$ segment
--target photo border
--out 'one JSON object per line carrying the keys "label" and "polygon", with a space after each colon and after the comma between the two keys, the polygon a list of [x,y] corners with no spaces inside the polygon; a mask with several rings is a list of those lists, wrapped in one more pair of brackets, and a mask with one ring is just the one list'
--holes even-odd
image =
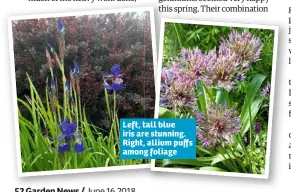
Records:
{"label": "photo border", "polygon": [[182,173],[198,174],[209,175],[223,176],[242,177],[254,178],[263,179],[269,179],[270,158],[272,126],[273,117],[274,97],[276,71],[277,59],[278,44],[278,40],[279,26],[271,26],[255,24],[245,24],[231,23],[221,22],[205,21],[193,20],[177,19],[161,18],[159,42],[159,48],[158,61],[156,84],[157,91],[156,93],[155,114],[155,118],[158,118],[159,108],[160,89],[161,81],[162,61],[163,57],[164,39],[164,31],[166,22],[178,23],[187,24],[210,25],[218,26],[239,27],[251,28],[264,29],[274,30],[274,44],[273,49],[272,72],[271,83],[270,98],[268,126],[267,146],[266,151],[265,171],[264,174],[237,173],[231,172],[220,172],[200,170],[189,170],[182,168],[167,168],[155,167],[155,160],[151,160],[151,171],[163,172]]}
{"label": "photo border", "polygon": [[15,123],[14,121],[16,143],[17,163],[18,177],[42,176],[47,175],[57,175],[79,173],[100,172],[109,171],[126,170],[137,169],[141,169],[150,168],[150,164],[133,165],[115,166],[107,167],[85,168],[79,169],[57,170],[48,171],[30,172],[22,173],[21,156],[20,140],[19,131],[18,112],[16,80],[15,67],[14,53],[13,36],[12,25],[12,21],[20,20],[37,19],[43,18],[62,17],[76,16],[95,15],[117,13],[140,12],[149,12],[150,14],[151,33],[152,49],[154,73],[154,81],[156,81],[157,56],[156,43],[155,19],[154,12],[154,7],[137,7],[135,8],[128,8],[116,9],[104,10],[88,11],[74,12],[60,13],[42,14],[32,15],[16,16],[12,16],[8,17],[8,35],[10,55],[11,71],[12,89],[13,99],[14,117]]}

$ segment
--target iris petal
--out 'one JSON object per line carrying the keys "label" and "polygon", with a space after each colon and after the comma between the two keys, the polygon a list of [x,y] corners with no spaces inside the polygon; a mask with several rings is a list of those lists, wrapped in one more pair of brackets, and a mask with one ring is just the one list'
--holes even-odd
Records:
{"label": "iris petal", "polygon": [[81,136],[82,135],[78,133],[74,133],[74,137],[76,138],[80,138]]}
{"label": "iris petal", "polygon": [[68,79],[65,84],[66,90],[69,91],[70,89],[70,81]]}
{"label": "iris petal", "polygon": [[112,86],[113,90],[118,91],[122,89],[123,85],[122,83],[113,83]]}
{"label": "iris petal", "polygon": [[67,135],[63,134],[59,136],[58,139],[59,141],[64,139],[66,136]]}
{"label": "iris petal", "polygon": [[63,152],[69,151],[70,149],[70,145],[67,143],[63,143],[65,144],[59,144],[58,149],[58,151],[62,153]]}
{"label": "iris petal", "polygon": [[83,143],[81,142],[79,142],[74,145],[74,149],[76,153],[80,153],[84,151],[85,149],[85,147]]}
{"label": "iris petal", "polygon": [[72,123],[68,125],[68,128],[66,133],[72,135],[74,134],[77,128],[77,124],[76,123]]}
{"label": "iris petal", "polygon": [[108,90],[113,90],[112,86],[110,85],[104,80],[104,87]]}
{"label": "iris petal", "polygon": [[58,28],[60,32],[63,32],[64,27],[61,19],[59,17],[58,20]]}
{"label": "iris petal", "polygon": [[48,49],[52,54],[54,51],[53,46],[52,48],[51,44],[47,43]]}
{"label": "iris petal", "polygon": [[105,78],[112,78],[114,76],[111,74],[107,74],[109,75],[104,75]]}
{"label": "iris petal", "polygon": [[121,71],[120,66],[121,65],[116,64],[111,67],[111,72],[114,77],[115,77],[119,76]]}
{"label": "iris petal", "polygon": [[61,124],[60,126],[63,132],[67,132],[68,130],[68,128],[70,124],[68,119],[65,119]]}
{"label": "iris petal", "polygon": [[54,88],[55,88],[56,84],[53,78],[51,80],[51,87]]}
{"label": "iris petal", "polygon": [[79,72],[79,66],[77,62],[75,61],[73,61],[73,71],[74,75],[78,74]]}

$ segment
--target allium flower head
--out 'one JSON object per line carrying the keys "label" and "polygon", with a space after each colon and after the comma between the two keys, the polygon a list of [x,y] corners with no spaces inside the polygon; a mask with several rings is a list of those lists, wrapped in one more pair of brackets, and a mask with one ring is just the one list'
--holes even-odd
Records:
{"label": "allium flower head", "polygon": [[181,50],[181,55],[183,60],[186,61],[188,60],[189,52],[190,51],[184,48]]}
{"label": "allium flower head", "polygon": [[196,116],[197,120],[197,124],[199,128],[197,131],[197,138],[199,139],[203,146],[208,147],[216,147],[220,146],[224,147],[230,143],[234,134],[239,131],[240,127],[240,121],[239,117],[234,114],[234,108],[228,109],[226,105],[224,106],[217,104],[213,105],[209,105],[208,112],[207,114],[202,113],[198,113]]}
{"label": "allium flower head", "polygon": [[223,88],[227,90],[231,90],[235,85],[238,81],[242,81],[246,78],[245,74],[248,70],[248,66],[240,64],[238,60],[238,56],[227,48],[224,43],[222,43],[219,49],[218,53],[214,50],[210,51],[209,53],[205,55],[205,61],[207,64],[205,65],[205,69],[202,74],[203,78],[202,80],[205,84],[210,85],[214,87]]}
{"label": "allium flower head", "polygon": [[230,50],[238,55],[239,59],[241,63],[250,63],[258,61],[262,50],[263,48],[263,44],[260,40],[260,39],[254,36],[245,29],[241,34],[234,30],[232,32],[229,36],[228,40],[226,40],[226,43]]}
{"label": "allium flower head", "polygon": [[160,94],[160,106],[165,107],[170,107],[169,104],[169,100],[171,85],[173,83],[174,79],[174,74],[172,68],[163,68],[161,73],[161,77]]}
{"label": "allium flower head", "polygon": [[265,97],[269,96],[270,95],[271,85],[269,82],[267,84],[263,89],[261,94]]}
{"label": "allium flower head", "polygon": [[172,63],[172,66],[165,68],[162,69],[161,83],[160,96],[160,106],[169,108],[171,109],[175,108],[184,107],[182,106],[188,107],[194,110],[196,106],[195,92],[194,92],[196,80],[193,77],[193,76],[186,67],[185,63],[182,64],[178,61]]}
{"label": "allium flower head", "polygon": [[[119,77],[123,76],[121,74],[121,70],[120,65],[116,64],[111,67],[111,74],[105,75],[104,78],[104,86],[107,90],[111,90],[118,91],[122,89],[123,87],[123,80]],[[105,78],[110,78],[112,82],[111,86],[108,82],[107,82]]]}
{"label": "allium flower head", "polygon": [[169,84],[173,82],[174,78],[174,74],[172,68],[163,68],[161,73],[162,83],[166,84],[170,85]]}
{"label": "allium flower head", "polygon": [[195,92],[194,92],[196,80],[191,72],[187,67],[187,63],[183,61],[174,61],[170,67],[164,68],[162,70],[161,80],[160,99],[160,106],[170,108],[170,109],[177,108],[185,106],[190,108],[194,110],[196,106]]}
{"label": "allium flower head", "polygon": [[200,49],[197,48],[193,50],[187,49],[183,49],[181,53],[183,60],[186,64],[186,67],[191,75],[193,79],[193,80],[197,81],[198,80],[202,80],[203,78],[202,74],[205,69],[207,63],[205,59],[207,58],[205,56]]}
{"label": "allium flower head", "polygon": [[212,67],[212,73],[210,78],[213,84],[219,87],[226,88],[224,89],[229,90],[233,88],[235,83],[234,82],[235,78],[237,74],[238,66],[239,65],[237,62],[236,55],[234,54],[229,54],[231,53],[223,55],[224,54],[219,54],[216,61]]}
{"label": "allium flower head", "polygon": [[196,106],[196,99],[195,97],[194,86],[191,80],[182,79],[178,79],[174,81],[171,87],[169,94],[169,99],[170,105],[174,107],[174,108],[186,106],[192,109]]}

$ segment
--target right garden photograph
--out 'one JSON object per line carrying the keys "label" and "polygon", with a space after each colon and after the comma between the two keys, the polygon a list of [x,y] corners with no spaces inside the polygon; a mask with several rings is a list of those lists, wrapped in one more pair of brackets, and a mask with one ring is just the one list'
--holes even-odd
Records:
{"label": "right garden photograph", "polygon": [[278,28],[274,26],[246,25],[213,23],[207,22],[194,22],[175,20],[163,20],[161,31],[159,67],[157,85],[161,89],[157,92],[156,117],[161,118],[195,118],[197,123],[196,132],[197,143],[196,150],[197,159],[189,160],[155,160],[153,164],[153,170],[157,171],[227,175],[234,174],[239,176],[260,177],[268,177],[269,157],[271,137],[274,79],[276,60],[277,38]]}

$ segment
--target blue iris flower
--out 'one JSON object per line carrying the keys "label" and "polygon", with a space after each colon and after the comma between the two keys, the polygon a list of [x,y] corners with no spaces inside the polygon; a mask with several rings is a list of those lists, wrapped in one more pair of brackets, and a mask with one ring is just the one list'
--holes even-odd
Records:
{"label": "blue iris flower", "polygon": [[[66,143],[59,144],[58,149],[59,152],[65,152],[70,150],[70,141],[73,139],[78,139],[81,137],[80,134],[76,133],[77,128],[77,124],[73,122],[71,123],[70,123],[68,118],[66,118],[62,123],[61,121],[60,126],[62,130],[62,135],[59,136],[58,139],[60,141],[64,139],[66,140]],[[76,153],[84,152],[85,148],[82,142],[80,141],[74,145],[74,149]]]}
{"label": "blue iris flower", "polygon": [[56,84],[53,78],[51,80],[51,87],[54,88],[55,88]]}
{"label": "blue iris flower", "polygon": [[54,48],[48,43],[47,42],[48,50],[52,53],[54,53]]}
{"label": "blue iris flower", "polygon": [[63,143],[65,144],[59,144],[58,149],[59,152],[65,152],[70,150],[70,145],[67,143]]}
{"label": "blue iris flower", "polygon": [[63,133],[63,134],[58,137],[58,140],[64,140],[62,139],[71,140],[73,137],[78,138],[81,136],[79,134],[75,133],[77,128],[77,124],[73,122],[71,123],[70,123],[68,118],[66,119],[62,122],[61,122],[60,126]]}
{"label": "blue iris flower", "polygon": [[70,82],[67,80],[65,84],[66,90],[69,91],[70,89]]}
{"label": "blue iris flower", "polygon": [[[123,81],[120,77],[122,76],[121,73],[120,65],[116,64],[111,67],[111,74],[103,76],[105,77],[104,79],[104,86],[107,90],[111,90],[118,91],[122,89],[123,87]],[[112,80],[112,84],[110,85],[105,79],[106,78],[111,78]]]}
{"label": "blue iris flower", "polygon": [[85,149],[85,147],[83,143],[81,142],[79,142],[74,145],[74,149],[76,153],[80,153],[84,151]]}
{"label": "blue iris flower", "polygon": [[60,32],[64,32],[64,26],[61,19],[62,18],[58,18],[58,29]]}
{"label": "blue iris flower", "polygon": [[75,61],[73,61],[73,69],[72,71],[75,77],[76,76],[79,74],[79,66],[77,62]]}

